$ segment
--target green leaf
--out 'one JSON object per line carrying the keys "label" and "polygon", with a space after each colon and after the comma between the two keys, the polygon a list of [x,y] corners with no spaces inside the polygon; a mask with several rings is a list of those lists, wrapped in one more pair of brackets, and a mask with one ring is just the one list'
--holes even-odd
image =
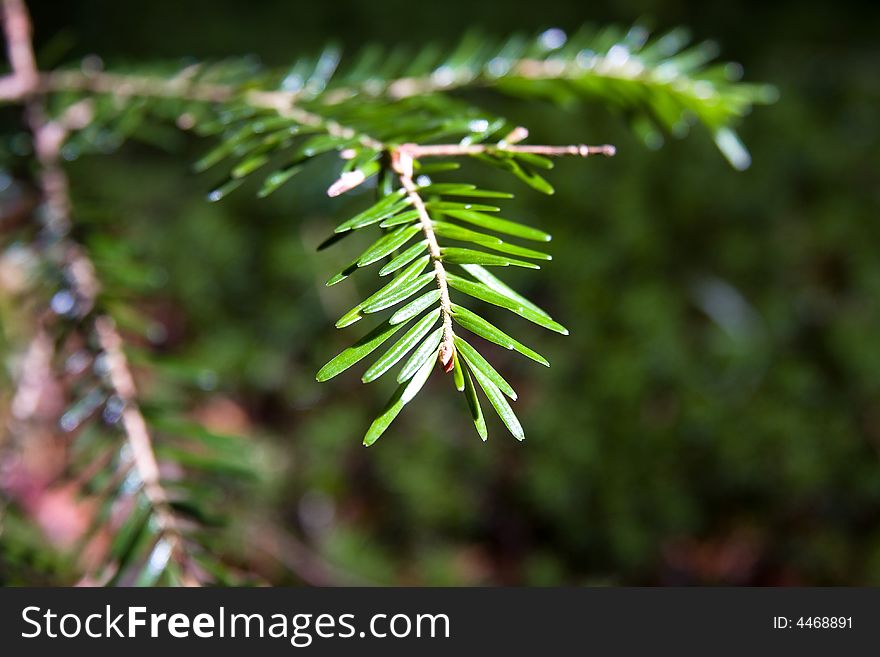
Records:
{"label": "green leaf", "polygon": [[552,256],[546,253],[524,247],[500,240],[496,242],[483,241],[477,242],[488,248],[504,253],[517,256],[549,261],[552,260]]}
{"label": "green leaf", "polygon": [[405,321],[418,314],[423,310],[439,300],[441,293],[439,289],[435,289],[412,301],[395,312],[389,320],[390,324],[396,324]]}
{"label": "green leaf", "polygon": [[477,396],[471,374],[466,369],[463,371],[464,377],[464,391],[466,400],[474,423],[479,436],[484,441],[488,439],[488,434],[486,425],[479,400]]}
{"label": "green leaf", "polygon": [[390,325],[383,323],[332,359],[320,369],[316,376],[316,380],[320,382],[327,381],[349,368],[374,351],[406,324]]}
{"label": "green leaf", "polygon": [[500,168],[509,172],[537,191],[550,195],[554,193],[552,185],[539,175],[532,171],[530,167],[520,163],[511,157],[499,153],[491,155],[476,155],[477,158],[489,164]]}
{"label": "green leaf", "polygon": [[138,496],[135,501],[135,506],[131,510],[111,542],[109,550],[113,560],[128,561],[131,553],[144,533],[148,528],[150,519],[152,515],[152,509],[148,502],[142,497]]}
{"label": "green leaf", "polygon": [[361,311],[363,304],[361,303],[348,311],[335,322],[335,327],[341,329],[349,326],[363,319],[364,315]]}
{"label": "green leaf", "polygon": [[421,272],[430,260],[430,256],[424,256],[411,264],[387,284],[365,300],[345,313],[336,323],[336,328],[342,328],[358,321],[364,317],[362,311],[365,307],[396,293],[413,281]]}
{"label": "green leaf", "polygon": [[238,179],[232,178],[225,181],[225,182],[208,193],[207,198],[210,202],[216,202],[221,200],[226,197],[230,193],[239,187],[244,181],[243,179]]}
{"label": "green leaf", "polygon": [[261,188],[257,194],[258,198],[264,198],[271,194],[292,178],[295,175],[302,171],[304,167],[299,159],[294,163],[284,168],[274,172],[267,176]]}
{"label": "green leaf", "polygon": [[460,169],[461,165],[457,162],[435,162],[428,164],[424,164],[416,160],[416,171],[420,174],[426,174],[456,170]]}
{"label": "green leaf", "polygon": [[258,110],[251,106],[236,106],[222,111],[218,116],[204,119],[196,124],[197,133],[201,135],[214,135],[228,130],[231,124],[247,119],[252,119],[258,114]]}
{"label": "green leaf", "polygon": [[547,233],[525,225],[483,213],[470,210],[445,210],[443,214],[465,222],[473,224],[489,230],[535,241],[551,241],[551,236]]}
{"label": "green leaf", "polygon": [[454,342],[457,350],[471,369],[478,369],[509,397],[513,400],[517,400],[517,395],[512,387],[495,369],[474,347],[458,336],[454,336]]}
{"label": "green leaf", "polygon": [[165,538],[160,537],[149,553],[145,562],[143,569],[132,585],[137,588],[150,587],[154,586],[164,572],[172,551],[170,546]]}
{"label": "green leaf", "polygon": [[298,127],[290,118],[282,116],[271,116],[258,119],[250,123],[250,128],[253,133],[260,134],[272,133],[277,131],[284,130],[295,133],[299,131]]}
{"label": "green leaf", "polygon": [[478,264],[486,266],[518,266],[531,269],[540,269],[539,265],[529,262],[505,257],[471,249],[452,247],[441,248],[441,257],[444,262],[455,264]]}
{"label": "green leaf", "polygon": [[501,419],[515,438],[521,441],[526,439],[521,425],[507,401],[494,383],[477,369],[473,369],[473,373],[477,381]]}
{"label": "green leaf", "polygon": [[549,319],[551,315],[525,297],[515,291],[487,270],[479,265],[471,264],[460,265],[466,271],[478,280],[488,287],[518,302],[522,305]]}
{"label": "green leaf", "polygon": [[418,226],[405,226],[392,231],[380,238],[363,253],[358,260],[358,266],[363,267],[373,263],[388,255],[408,242],[420,230]]}
{"label": "green leaf", "polygon": [[430,334],[427,337],[406,362],[397,377],[397,381],[401,383],[409,379],[421,366],[432,352],[436,354],[439,345],[442,339],[443,327],[439,327]]}
{"label": "green leaf", "polygon": [[362,309],[364,313],[374,313],[394,305],[409,298],[433,280],[436,276],[436,272],[432,271],[412,280],[400,287],[365,304]]}
{"label": "green leaf", "polygon": [[307,139],[299,149],[297,149],[297,153],[307,158],[311,158],[324,153],[354,145],[358,143],[357,137],[346,137],[327,134],[319,134]]}
{"label": "green leaf", "polygon": [[408,223],[411,223],[419,219],[419,212],[416,210],[407,210],[382,221],[379,225],[382,228],[386,228]]}
{"label": "green leaf", "polygon": [[431,201],[426,203],[426,207],[440,212],[445,212],[451,210],[460,210],[484,212],[497,212],[501,209],[496,206],[488,205],[465,203],[445,201]]}
{"label": "green leaf", "polygon": [[478,315],[456,304],[452,304],[453,318],[459,325],[490,341],[511,350],[515,350],[538,363],[549,367],[549,362],[542,356],[514,339]]}
{"label": "green leaf", "polygon": [[113,537],[108,558],[108,562],[112,564],[114,571],[107,584],[113,586],[118,584],[130,565],[136,568],[135,561],[140,559],[144,551],[151,549],[157,537],[158,532],[155,523],[151,521],[153,517],[153,509],[141,494],[136,498],[136,505],[125,519],[122,526]]}
{"label": "green leaf", "polygon": [[741,171],[748,169],[751,163],[751,157],[748,151],[739,138],[734,130],[724,127],[715,131],[714,138],[716,145],[732,166],[736,169]]}
{"label": "green leaf", "polygon": [[538,154],[526,152],[514,152],[510,154],[515,158],[534,166],[537,166],[546,170],[550,170],[554,168],[554,163],[552,159]]}
{"label": "green leaf", "polygon": [[455,240],[471,242],[485,246],[494,250],[520,256],[551,261],[553,257],[546,253],[504,242],[501,238],[465,228],[457,225],[441,221],[433,221],[433,227],[437,235]]}
{"label": "green leaf", "polygon": [[401,384],[387,404],[383,411],[373,422],[369,428],[363,440],[363,444],[368,447],[375,443],[401,411],[404,405],[401,399],[403,393],[408,384]]}
{"label": "green leaf", "polygon": [[240,149],[247,151],[251,150],[259,144],[259,140],[254,139],[252,134],[249,130],[236,137],[232,137],[224,141],[211,150],[197,161],[192,167],[196,172],[201,173],[214,166]]}
{"label": "green leaf", "polygon": [[380,377],[395,364],[419,342],[436,322],[440,315],[439,308],[427,314],[421,319],[380,358],[366,371],[362,378],[364,383],[370,382]]}
{"label": "green leaf", "polygon": [[428,248],[428,244],[427,240],[422,240],[395,257],[382,267],[379,271],[379,276],[384,276],[394,272],[406,265],[424,252]]}
{"label": "green leaf", "polygon": [[455,387],[459,391],[464,391],[464,378],[462,372],[462,366],[460,361],[456,352],[453,352],[453,379]]}
{"label": "green leaf", "polygon": [[474,185],[469,184],[447,183],[437,183],[425,186],[419,189],[421,194],[426,195],[436,194],[441,195],[461,196],[491,198],[513,198],[514,195],[506,192],[479,189]]}
{"label": "green leaf", "polygon": [[364,446],[370,446],[380,437],[400,412],[405,404],[412,400],[425,384],[433,368],[436,357],[436,353],[425,361],[408,382],[401,384],[387,405],[383,413],[378,416],[371,425],[366,434],[363,442]]}
{"label": "green leaf", "polygon": [[405,190],[397,190],[379,201],[369,208],[336,227],[335,232],[339,233],[364,227],[381,221],[397,213],[409,204],[409,200],[404,197]]}
{"label": "green leaf", "polygon": [[231,176],[234,178],[241,178],[248,175],[264,165],[270,160],[269,155],[261,154],[246,159],[234,167],[231,172]]}
{"label": "green leaf", "polygon": [[331,277],[325,284],[327,286],[332,286],[344,280],[358,269],[358,260],[353,260],[352,262]]}
{"label": "green leaf", "polygon": [[509,310],[522,317],[540,326],[564,335],[568,335],[568,331],[565,327],[542,314],[520,304],[514,300],[493,290],[482,283],[467,280],[447,271],[447,282],[453,288],[478,299]]}
{"label": "green leaf", "polygon": [[410,380],[401,397],[401,401],[405,404],[412,400],[422,388],[427,380],[437,361],[438,353],[436,350],[426,359]]}

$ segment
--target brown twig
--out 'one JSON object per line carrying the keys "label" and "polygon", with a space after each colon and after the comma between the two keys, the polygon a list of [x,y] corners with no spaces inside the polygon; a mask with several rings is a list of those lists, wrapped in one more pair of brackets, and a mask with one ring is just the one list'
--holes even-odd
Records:
{"label": "brown twig", "polygon": [[169,500],[160,480],[160,473],[153,446],[151,435],[137,402],[137,391],[127,359],[122,348],[122,339],[111,317],[99,316],[94,323],[95,332],[100,346],[106,358],[106,368],[111,386],[124,405],[121,419],[135,467],[141,480],[144,493],[154,510],[159,530],[172,542],[173,547],[180,548],[177,521],[169,505]]}
{"label": "brown twig", "polygon": [[392,154],[392,166],[401,184],[417,213],[422,231],[428,244],[429,252],[435,273],[435,280],[440,293],[440,305],[443,329],[439,357],[441,363],[448,372],[455,352],[451,304],[447,276],[432,221],[416,184],[413,179],[413,157],[407,150],[397,149]]}
{"label": "brown twig", "polygon": [[550,157],[567,156],[577,156],[584,157],[595,155],[613,156],[617,151],[613,145],[589,146],[584,144],[559,146],[545,145],[513,145],[502,142],[497,144],[481,144],[471,145],[449,144],[424,145],[411,143],[400,146],[398,150],[408,153],[413,159],[434,156],[457,156],[499,153],[526,153],[542,155]]}
{"label": "brown twig", "polygon": [[323,129],[330,135],[347,139],[352,139],[356,138],[361,145],[380,151],[386,148],[384,143],[364,133],[319,115],[302,109],[295,104],[296,96],[283,92],[264,92],[252,91],[247,93],[245,97],[247,102],[255,107],[275,110],[281,116],[288,117],[304,125],[309,125]]}

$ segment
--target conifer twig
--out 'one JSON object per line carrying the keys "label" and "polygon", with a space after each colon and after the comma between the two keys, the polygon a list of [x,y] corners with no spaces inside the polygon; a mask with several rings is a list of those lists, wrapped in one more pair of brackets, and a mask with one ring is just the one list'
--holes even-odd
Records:
{"label": "conifer twig", "polygon": [[[194,81],[184,72],[172,78],[167,79],[155,76],[131,75],[100,72],[60,71],[48,73],[37,73],[22,81],[14,74],[0,78],[0,100],[8,102],[20,102],[30,94],[63,91],[78,91],[110,95],[117,98],[171,98],[210,103],[223,103],[232,100],[241,93],[235,86]],[[296,105],[301,95],[292,92],[251,90],[243,93],[243,100],[252,107],[273,110],[302,124],[322,129],[332,136],[347,138],[358,137],[362,145],[377,149],[383,148],[383,144],[375,139],[314,112],[307,111]]]}
{"label": "conifer twig", "polygon": [[[515,143],[528,137],[528,130],[518,126],[497,144],[441,144],[425,145],[407,142],[391,150],[391,165],[418,216],[420,226],[428,247],[435,274],[435,280],[440,293],[440,308],[442,320],[442,333],[441,344],[438,359],[448,373],[452,369],[455,350],[452,310],[448,280],[440,248],[427,207],[419,192],[418,186],[413,179],[414,163],[418,158],[434,156],[460,156],[499,153],[528,153],[549,156],[566,156],[571,155],[583,157],[599,154],[612,157],[617,150],[611,145],[592,146],[582,145],[553,146],[545,145],[519,145]],[[335,195],[334,190],[331,186],[330,195]],[[341,179],[335,185],[345,182]]]}

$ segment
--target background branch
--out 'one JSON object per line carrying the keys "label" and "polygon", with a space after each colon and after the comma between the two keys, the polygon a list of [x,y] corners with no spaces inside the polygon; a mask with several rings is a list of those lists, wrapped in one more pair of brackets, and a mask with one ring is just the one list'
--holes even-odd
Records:
{"label": "background branch", "polygon": [[[64,121],[47,120],[41,91],[38,86],[39,75],[31,44],[31,26],[26,6],[22,0],[3,0],[3,24],[9,61],[21,92],[39,166],[39,183],[45,206],[44,228],[60,249],[59,264],[66,274],[76,300],[76,315],[84,320],[94,308],[99,289],[94,266],[82,248],[69,237],[71,206],[67,176],[60,164],[60,150],[65,138],[67,126]],[[161,537],[169,543],[169,556],[181,565],[185,583],[194,584],[193,569],[186,565],[189,559],[175,518],[161,483],[151,435],[138,405],[136,389],[128,362],[122,350],[123,341],[111,317],[100,315],[94,318],[92,326],[107,360],[107,370],[111,391],[125,404],[122,416],[124,433],[132,451],[134,463],[145,495],[153,509]],[[27,371],[21,385],[27,384]]]}

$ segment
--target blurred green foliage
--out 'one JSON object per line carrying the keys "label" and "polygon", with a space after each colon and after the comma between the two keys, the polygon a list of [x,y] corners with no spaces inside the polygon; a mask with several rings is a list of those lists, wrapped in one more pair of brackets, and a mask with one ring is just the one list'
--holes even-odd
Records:
{"label": "blurred green foliage", "polygon": [[[879,584],[880,571],[880,277],[878,67],[878,8],[842,3],[719,3],[709,8],[698,2],[532,3],[424,3],[155,2],[137,7],[101,0],[37,4],[32,8],[46,60],[99,52],[109,62],[252,51],[275,65],[335,38],[354,47],[365,41],[449,42],[473,23],[493,33],[649,16],[657,26],[690,25],[696,35],[718,37],[724,56],[744,63],[748,79],[778,84],[782,100],[746,120],[740,133],[752,154],[752,168],[734,173],[704,134],[648,151],[615,116],[596,108],[574,111],[480,94],[480,102],[531,128],[535,143],[614,142],[617,158],[558,163],[553,198],[518,189],[515,215],[554,234],[553,260],[540,277],[511,276],[517,287],[573,329],[569,338],[541,338],[552,369],[536,367],[498,348],[489,352],[521,396],[516,409],[529,433],[525,444],[507,438],[495,417],[487,445],[478,440],[460,401],[433,379],[378,446],[367,451],[359,444],[363,428],[383,405],[391,383],[364,387],[352,372],[331,387],[316,384],[313,373],[348,340],[327,327],[359,298],[353,288],[323,288],[324,279],[345,264],[346,253],[315,254],[315,247],[360,201],[329,201],[323,192],[334,171],[332,162],[259,202],[246,190],[217,205],[203,202],[212,181],[187,167],[208,144],[181,140],[166,151],[135,144],[108,158],[91,157],[69,163],[76,203],[90,221],[79,229],[88,242],[105,230],[127,237],[134,254],[157,275],[163,330],[156,347],[168,361],[193,365],[194,381],[210,394],[234,399],[279,455],[275,480],[250,502],[252,512],[299,535],[328,561],[362,579],[380,583],[457,584]],[[495,173],[475,169],[469,174],[494,189]],[[276,572],[275,583],[295,582],[295,575]]]}

